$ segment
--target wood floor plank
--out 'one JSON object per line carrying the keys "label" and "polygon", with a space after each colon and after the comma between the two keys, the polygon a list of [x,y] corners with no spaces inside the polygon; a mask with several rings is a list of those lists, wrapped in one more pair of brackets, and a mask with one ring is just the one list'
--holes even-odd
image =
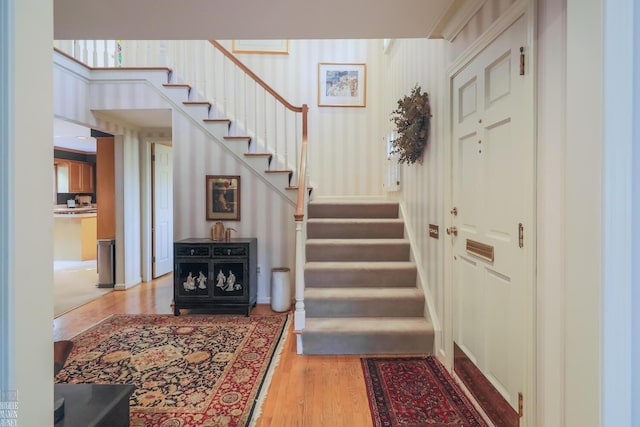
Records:
{"label": "wood floor plank", "polygon": [[[290,324],[280,358],[255,427],[367,427],[372,425],[360,360],[360,356],[305,356],[296,354],[296,337]],[[113,314],[171,314],[172,287],[173,279],[171,273],[148,283],[144,283],[124,291],[115,291],[56,318],[53,323],[55,340],[71,339],[79,333]],[[271,313],[270,305],[258,304],[251,314]]]}

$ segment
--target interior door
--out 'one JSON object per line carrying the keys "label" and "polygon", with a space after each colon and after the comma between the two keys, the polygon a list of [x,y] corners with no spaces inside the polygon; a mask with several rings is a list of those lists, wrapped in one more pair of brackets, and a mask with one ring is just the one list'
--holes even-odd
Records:
{"label": "interior door", "polygon": [[526,44],[526,18],[521,17],[459,72],[452,80],[453,130],[453,195],[452,223],[457,230],[457,236],[452,233],[454,297],[454,341],[515,410],[518,410],[519,393],[524,392],[527,366],[525,361],[527,329],[532,327],[531,311],[525,308],[525,297],[530,294],[533,281],[527,266],[533,251],[524,251],[519,232],[532,223],[534,194],[533,177],[534,146],[527,106],[533,101],[526,91],[528,76],[520,74],[520,48]]}
{"label": "interior door", "polygon": [[153,158],[152,167],[152,178],[153,230],[152,236],[153,242],[153,266],[152,277],[156,278],[173,270],[173,254],[172,250],[173,240],[173,189],[172,166],[172,148],[165,145],[154,143],[152,147]]}

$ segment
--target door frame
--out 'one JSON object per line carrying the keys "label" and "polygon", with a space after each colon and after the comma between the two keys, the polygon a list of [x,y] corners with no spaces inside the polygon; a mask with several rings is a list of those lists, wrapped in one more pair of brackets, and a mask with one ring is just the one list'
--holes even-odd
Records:
{"label": "door frame", "polygon": [[[451,212],[453,196],[453,154],[452,150],[453,138],[453,80],[469,63],[499,36],[522,16],[525,21],[528,52],[525,52],[525,71],[529,76],[525,85],[525,115],[528,119],[527,124],[533,142],[532,153],[531,201],[528,201],[525,234],[525,256],[526,260],[525,275],[528,279],[527,283],[529,299],[525,307],[526,311],[525,316],[527,327],[525,341],[525,370],[524,410],[520,425],[524,427],[536,426],[536,368],[535,364],[536,352],[536,289],[537,285],[536,272],[536,217],[537,173],[536,162],[537,142],[535,125],[537,120],[536,76],[536,60],[537,55],[536,38],[537,17],[535,0],[518,0],[457,58],[447,70],[447,94],[445,98],[446,105],[444,161],[448,169],[444,176],[444,210],[443,215],[445,228],[453,226]],[[444,296],[443,341],[438,355],[454,377],[453,366],[454,314],[453,269],[453,245],[451,239],[445,239],[444,250]]]}
{"label": "door frame", "polygon": [[140,146],[140,159],[142,180],[141,183],[141,220],[142,246],[141,251],[142,263],[141,270],[143,283],[153,280],[153,264],[152,260],[153,252],[153,235],[152,228],[153,224],[152,181],[152,144],[157,143],[172,145],[172,138],[164,136],[155,138],[149,137],[144,137]]}

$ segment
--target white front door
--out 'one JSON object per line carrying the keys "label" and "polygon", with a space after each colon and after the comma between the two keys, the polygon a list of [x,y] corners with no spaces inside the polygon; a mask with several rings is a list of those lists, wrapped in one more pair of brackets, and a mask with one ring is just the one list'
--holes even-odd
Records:
{"label": "white front door", "polygon": [[154,143],[152,147],[152,152],[154,160],[152,163],[152,177],[153,181],[152,185],[153,191],[152,197],[153,203],[153,231],[152,235],[153,243],[153,268],[152,277],[156,278],[173,270],[173,192],[172,163],[172,148],[161,144]]}
{"label": "white front door", "polygon": [[[526,20],[521,17],[464,67],[452,80],[453,146],[453,194],[452,225],[457,228],[457,236],[451,236],[453,246],[454,340],[517,412],[520,392],[525,393],[527,373],[527,342],[532,326],[532,314],[525,304],[531,304],[533,249],[525,249],[523,245],[533,245],[534,185],[534,145],[529,108],[534,99],[527,89],[531,75],[520,75],[520,47],[526,47]],[[519,239],[521,228],[526,235],[526,242]]]}

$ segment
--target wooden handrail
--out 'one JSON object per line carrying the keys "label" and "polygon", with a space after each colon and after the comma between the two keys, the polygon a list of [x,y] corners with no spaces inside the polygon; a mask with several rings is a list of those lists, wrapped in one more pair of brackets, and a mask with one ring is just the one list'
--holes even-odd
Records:
{"label": "wooden handrail", "polygon": [[296,107],[291,104],[273,89],[231,53],[219,43],[214,40],[209,40],[209,42],[255,81],[287,108],[292,111],[297,112],[303,112],[303,107]]}

